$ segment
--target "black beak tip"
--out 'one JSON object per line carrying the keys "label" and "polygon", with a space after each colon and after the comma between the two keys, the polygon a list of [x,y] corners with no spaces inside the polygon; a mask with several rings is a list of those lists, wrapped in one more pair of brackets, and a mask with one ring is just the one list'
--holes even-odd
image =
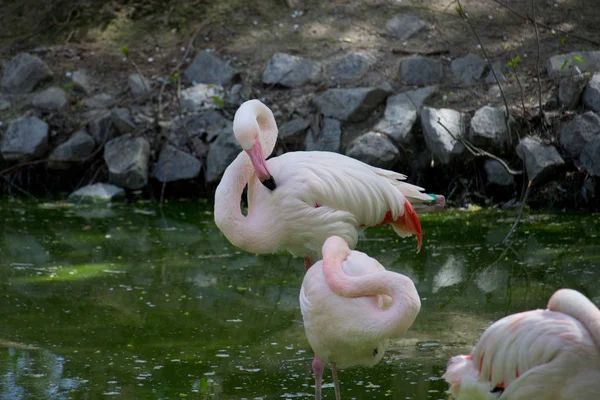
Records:
{"label": "black beak tip", "polygon": [[274,179],[271,175],[269,178],[261,182],[265,187],[271,191],[275,190],[276,188],[276,184]]}

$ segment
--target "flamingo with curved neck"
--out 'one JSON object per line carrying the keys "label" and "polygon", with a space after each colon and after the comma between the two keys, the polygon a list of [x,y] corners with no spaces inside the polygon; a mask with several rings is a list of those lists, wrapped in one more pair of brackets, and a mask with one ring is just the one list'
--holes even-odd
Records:
{"label": "flamingo with curved neck", "polygon": [[[232,244],[249,252],[268,253],[284,249],[305,258],[305,268],[312,266],[312,259],[321,259],[321,246],[330,235],[342,236],[352,249],[356,246],[359,232],[367,227],[390,224],[399,236],[417,235],[419,251],[423,234],[416,211],[423,212],[442,210],[445,201],[444,197],[424,194],[421,188],[402,181],[407,177],[401,174],[373,167],[352,158],[332,152],[291,152],[266,160],[275,147],[278,133],[276,122],[270,109],[258,100],[249,100],[241,105],[235,115],[233,125],[234,134],[243,151],[227,168],[215,193],[215,223]],[[248,184],[248,214],[243,216],[240,207],[241,195]]]}
{"label": "flamingo with curved neck", "polygon": [[361,252],[351,251],[347,243],[341,237],[331,236],[323,245],[323,260],[316,263],[307,271],[301,288],[300,301],[306,335],[315,355],[313,362],[316,398],[320,400],[321,394],[322,378],[325,361],[331,365],[337,400],[340,396],[337,369],[358,365],[373,366],[383,358],[389,339],[397,338],[406,332],[414,322],[420,310],[420,299],[414,284],[411,279],[403,275],[387,270],[376,260]]}

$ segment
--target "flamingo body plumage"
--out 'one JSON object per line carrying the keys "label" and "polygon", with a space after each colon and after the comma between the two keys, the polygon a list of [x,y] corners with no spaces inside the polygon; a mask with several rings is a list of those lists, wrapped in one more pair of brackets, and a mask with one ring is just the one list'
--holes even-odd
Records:
{"label": "flamingo body plumage", "polygon": [[561,289],[550,298],[547,309],[528,311],[507,316],[492,324],[483,334],[469,355],[456,356],[450,359],[444,377],[450,385],[450,392],[457,400],[548,400],[591,399],[600,397],[600,312],[596,306],[579,292],[568,289]]}

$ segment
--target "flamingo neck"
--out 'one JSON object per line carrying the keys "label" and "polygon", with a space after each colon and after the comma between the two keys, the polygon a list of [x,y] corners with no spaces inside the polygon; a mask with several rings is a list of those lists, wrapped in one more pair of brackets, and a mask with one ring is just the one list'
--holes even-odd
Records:
{"label": "flamingo neck", "polygon": [[246,127],[256,124],[259,132],[258,136],[265,158],[269,158],[275,147],[278,135],[278,130],[276,122],[272,112],[267,106],[258,100],[253,99],[242,104],[236,113],[234,118],[233,127],[234,132],[241,132]]}
{"label": "flamingo neck", "polygon": [[382,294],[390,296],[392,300],[392,305],[385,309],[375,307],[374,312],[364,316],[364,323],[379,334],[382,339],[396,337],[406,332],[413,323],[420,310],[420,300],[413,282],[406,276],[389,271],[385,271],[359,276],[349,276],[343,271],[342,262],[348,257],[341,254],[325,254],[323,261],[323,271],[327,284],[334,293],[340,296],[349,298],[382,295]]}
{"label": "flamingo neck", "polygon": [[585,296],[577,291],[570,289],[561,289],[554,293],[548,303],[548,309],[552,311],[562,312],[580,321],[589,331],[598,349],[600,349],[600,310]]}

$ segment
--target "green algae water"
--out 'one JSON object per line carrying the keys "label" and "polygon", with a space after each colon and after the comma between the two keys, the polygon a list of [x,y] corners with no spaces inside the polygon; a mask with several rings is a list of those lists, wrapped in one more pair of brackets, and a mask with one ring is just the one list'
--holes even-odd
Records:
{"label": "green algae water", "polygon": [[[313,354],[304,335],[298,297],[303,275],[303,261],[287,254],[259,255],[246,253],[231,246],[214,225],[211,205],[198,203],[167,203],[162,209],[152,204],[94,206],[6,201],[0,202],[1,231],[0,242],[0,390],[1,399],[271,399],[312,398],[314,393],[311,363]],[[449,356],[468,352],[482,331],[494,321],[510,313],[541,307],[558,287],[576,288],[600,304],[600,216],[596,214],[526,214],[507,246],[502,243],[517,213],[450,211],[421,217],[425,244],[417,255],[415,238],[398,239],[389,226],[367,230],[357,246],[388,268],[413,278],[423,302],[417,321],[402,339],[393,341],[382,363],[372,368],[353,368],[340,371],[342,399],[446,399],[446,384],[441,378]],[[325,372],[324,399],[334,399],[330,371]]]}

